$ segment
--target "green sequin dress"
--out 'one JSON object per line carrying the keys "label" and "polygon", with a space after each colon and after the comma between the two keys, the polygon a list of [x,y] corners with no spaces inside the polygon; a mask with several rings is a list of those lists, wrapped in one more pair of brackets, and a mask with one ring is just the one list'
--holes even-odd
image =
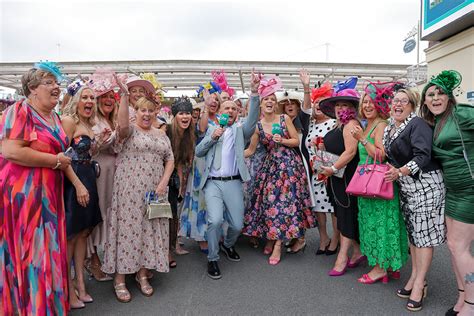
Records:
{"label": "green sequin dress", "polygon": [[[374,266],[377,264],[382,268],[386,270],[390,268],[395,271],[401,268],[408,258],[408,242],[406,230],[402,214],[400,211],[397,183],[394,183],[394,200],[388,200],[365,198],[359,197],[358,202],[359,212],[358,217],[360,237],[360,247],[362,252],[368,259],[369,265]],[[364,165],[368,157],[368,163],[373,163],[373,159],[368,155],[367,151],[363,145],[359,142],[359,154],[360,158],[359,165]],[[369,132],[367,140],[374,145],[374,138],[369,138],[376,126]]]}
{"label": "green sequin dress", "polygon": [[[461,139],[457,125],[459,126],[463,138],[468,160],[472,171],[474,172],[474,106],[466,104],[458,104],[442,129],[438,136],[433,142],[433,152],[434,156],[441,164],[443,169],[445,185],[447,189],[445,215],[462,222],[470,224],[474,224],[474,180],[464,157]],[[440,123],[437,117],[436,124]]]}

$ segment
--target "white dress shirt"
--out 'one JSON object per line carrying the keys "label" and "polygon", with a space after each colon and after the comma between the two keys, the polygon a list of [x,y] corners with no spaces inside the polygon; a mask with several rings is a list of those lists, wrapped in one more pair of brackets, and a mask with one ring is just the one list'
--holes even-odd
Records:
{"label": "white dress shirt", "polygon": [[239,173],[236,160],[234,142],[235,142],[232,128],[226,128],[223,135],[220,137],[223,137],[222,142],[221,161],[221,165],[219,169],[216,169],[214,163],[209,175],[211,177],[228,177],[238,175]]}

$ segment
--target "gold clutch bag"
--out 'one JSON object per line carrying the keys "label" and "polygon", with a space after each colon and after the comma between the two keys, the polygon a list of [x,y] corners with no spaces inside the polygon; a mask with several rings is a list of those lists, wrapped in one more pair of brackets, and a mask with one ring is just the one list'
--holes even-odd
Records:
{"label": "gold clutch bag", "polygon": [[162,203],[150,202],[147,206],[147,210],[146,215],[149,220],[159,218],[169,218],[169,219],[173,218],[171,207],[170,203]]}
{"label": "gold clutch bag", "polygon": [[170,219],[173,218],[171,206],[167,199],[167,194],[161,197],[158,196],[152,191],[146,193],[145,200],[147,208],[145,216],[150,220],[158,218],[166,218]]}

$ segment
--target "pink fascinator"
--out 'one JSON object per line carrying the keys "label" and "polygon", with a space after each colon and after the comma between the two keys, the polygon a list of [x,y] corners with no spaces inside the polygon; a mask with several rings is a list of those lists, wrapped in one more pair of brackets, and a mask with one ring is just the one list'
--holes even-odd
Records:
{"label": "pink fascinator", "polygon": [[364,89],[366,93],[371,99],[375,106],[377,111],[384,117],[388,117],[390,112],[390,105],[394,95],[394,86],[401,84],[398,82],[382,82],[384,83],[379,82],[375,83],[370,82]]}
{"label": "pink fascinator", "polygon": [[114,90],[117,85],[116,81],[114,77],[114,73],[111,69],[107,68],[97,68],[95,73],[91,77],[92,85],[91,83],[91,87],[94,91],[97,98],[98,97],[107,93]]}
{"label": "pink fascinator", "polygon": [[218,71],[212,71],[211,74],[212,77],[214,82],[222,89],[220,90],[227,92],[231,98],[232,98],[235,92],[236,91],[232,88],[228,86],[226,75],[224,71],[222,70]]}
{"label": "pink fascinator", "polygon": [[258,88],[258,92],[260,96],[260,98],[264,98],[272,94],[281,89],[282,89],[282,84],[281,79],[277,76],[265,76],[260,80],[260,84]]}

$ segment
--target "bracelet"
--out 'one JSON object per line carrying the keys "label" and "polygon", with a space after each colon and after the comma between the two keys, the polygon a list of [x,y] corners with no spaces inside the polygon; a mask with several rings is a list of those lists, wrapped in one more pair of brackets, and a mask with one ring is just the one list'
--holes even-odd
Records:
{"label": "bracelet", "polygon": [[365,139],[361,141],[361,143],[364,147],[365,146],[368,144],[368,140],[366,139]]}
{"label": "bracelet", "polygon": [[59,159],[59,154],[56,156],[57,160],[56,165],[51,169],[55,170],[58,169],[61,165],[61,163]]}
{"label": "bracelet", "polygon": [[304,91],[304,94],[310,94],[310,91]]}
{"label": "bracelet", "polygon": [[400,169],[401,168],[396,169],[398,170],[398,178],[401,178],[403,175]]}
{"label": "bracelet", "polygon": [[340,170],[338,169],[333,165],[330,167],[333,172],[334,173],[336,173]]}

